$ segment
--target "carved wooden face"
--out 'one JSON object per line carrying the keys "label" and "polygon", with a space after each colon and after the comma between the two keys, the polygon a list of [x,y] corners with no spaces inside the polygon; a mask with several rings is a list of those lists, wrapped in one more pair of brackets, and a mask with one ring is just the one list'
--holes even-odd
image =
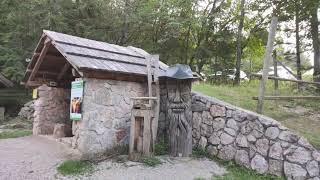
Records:
{"label": "carved wooden face", "polygon": [[189,109],[191,98],[191,84],[190,80],[167,80],[168,103],[168,108],[172,110],[173,113],[180,113],[184,112],[188,107]]}

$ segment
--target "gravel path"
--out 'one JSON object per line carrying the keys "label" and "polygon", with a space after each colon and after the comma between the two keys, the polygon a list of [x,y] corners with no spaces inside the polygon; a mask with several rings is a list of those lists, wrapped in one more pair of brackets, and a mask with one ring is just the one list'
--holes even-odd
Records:
{"label": "gravel path", "polygon": [[30,136],[26,137],[10,139],[6,139],[0,140],[0,180],[34,180],[55,179],[56,169],[57,165],[64,161],[64,160],[72,158],[72,153],[70,149],[52,139],[46,137],[36,136]]}
{"label": "gravel path", "polygon": [[81,176],[73,177],[65,177],[59,176],[58,180],[59,179],[64,180],[74,179],[95,180],[183,180],[206,179],[211,180],[213,176],[220,176],[225,174],[226,170],[213,161],[206,159],[180,158],[161,157],[162,164],[158,166],[154,167],[147,167],[140,163],[132,162],[130,161],[123,163],[112,162],[111,160],[100,163],[95,167],[95,171],[93,173]]}
{"label": "gravel path", "polygon": [[160,158],[162,162],[162,164],[156,167],[147,167],[140,163],[128,161],[123,163],[115,162],[111,160],[102,162],[95,166],[94,172],[81,176],[74,177],[58,175],[56,168],[62,162],[68,159],[78,158],[76,152],[51,138],[40,136],[29,136],[27,137],[0,140],[0,180],[46,180],[57,179],[68,180],[72,179],[107,180],[164,180],[192,180],[196,178],[210,179],[214,176],[219,176],[225,174],[226,170],[218,165],[213,161],[206,159],[180,158],[170,158],[166,156]]}

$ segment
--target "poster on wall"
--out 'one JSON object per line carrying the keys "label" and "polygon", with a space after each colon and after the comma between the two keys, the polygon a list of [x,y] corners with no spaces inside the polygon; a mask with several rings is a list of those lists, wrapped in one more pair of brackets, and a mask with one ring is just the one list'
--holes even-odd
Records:
{"label": "poster on wall", "polygon": [[82,116],[82,109],[83,91],[83,82],[82,80],[80,81],[74,81],[72,82],[71,95],[70,112],[70,119],[73,120],[81,120]]}

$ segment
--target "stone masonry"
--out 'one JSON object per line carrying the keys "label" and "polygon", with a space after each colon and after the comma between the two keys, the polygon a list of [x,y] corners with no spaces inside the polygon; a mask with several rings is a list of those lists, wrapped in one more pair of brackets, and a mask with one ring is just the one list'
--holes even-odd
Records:
{"label": "stone masonry", "polygon": [[70,93],[70,89],[57,88],[53,87],[48,87],[47,85],[43,85],[38,88],[38,99],[34,103],[34,114],[33,133],[34,135],[43,134],[52,134],[54,130],[54,127],[56,123],[70,124],[71,122],[69,119],[69,113]]}
{"label": "stone masonry", "polygon": [[142,83],[131,82],[110,80],[105,80],[85,78],[84,81],[84,94],[83,103],[82,120],[78,121],[73,121],[73,132],[74,136],[72,142],[72,146],[80,150],[84,158],[93,158],[95,155],[103,153],[119,145],[128,144],[129,138],[130,122],[132,103],[131,97],[140,97],[146,95],[146,85]]}
{"label": "stone masonry", "polygon": [[279,176],[283,175],[288,179],[319,179],[320,152],[310,145],[306,139],[295,134],[275,120],[231,105],[210,97],[199,94],[193,93],[192,103],[193,115],[193,146],[205,149],[211,154],[225,160],[233,160],[238,164],[263,174],[271,174]]}

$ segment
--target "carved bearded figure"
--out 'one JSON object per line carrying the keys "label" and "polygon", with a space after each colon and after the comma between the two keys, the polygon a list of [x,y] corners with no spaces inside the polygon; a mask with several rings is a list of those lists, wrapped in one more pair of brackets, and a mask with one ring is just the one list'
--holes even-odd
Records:
{"label": "carved bearded figure", "polygon": [[191,96],[191,79],[180,80],[172,79],[167,79],[167,117],[169,121],[169,145],[170,155],[175,156],[189,156],[192,152],[192,125]]}

